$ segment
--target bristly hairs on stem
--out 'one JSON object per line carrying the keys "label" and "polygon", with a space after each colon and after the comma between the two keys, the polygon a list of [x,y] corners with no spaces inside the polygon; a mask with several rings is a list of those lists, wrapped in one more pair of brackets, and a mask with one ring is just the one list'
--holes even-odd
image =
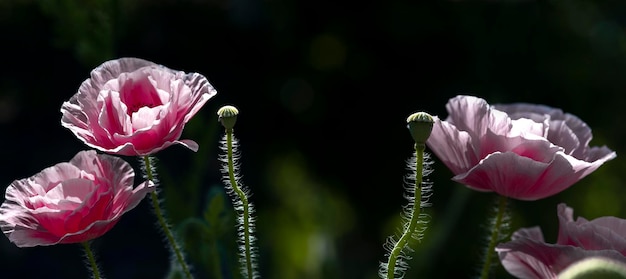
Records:
{"label": "bristly hairs on stem", "polygon": [[219,159],[222,163],[221,171],[223,175],[223,180],[227,192],[232,200],[234,208],[237,214],[237,226],[241,271],[244,278],[249,279],[260,278],[257,268],[257,258],[258,252],[255,243],[254,231],[255,231],[254,209],[253,205],[249,200],[250,196],[250,190],[244,186],[241,179],[239,159],[238,142],[234,135],[233,128],[236,122],[238,111],[234,106],[224,106],[218,110],[219,120],[225,128],[225,134],[220,142],[220,148],[223,153],[219,155]]}
{"label": "bristly hairs on stem", "polygon": [[85,263],[87,268],[91,274],[91,278],[94,279],[104,279],[97,263],[97,258],[91,247],[91,243],[88,241],[80,243],[82,246],[84,251]]}
{"label": "bristly hairs on stem", "polygon": [[161,207],[161,201],[158,196],[160,189],[156,171],[156,158],[148,155],[139,158],[142,172],[145,179],[154,183],[156,189],[150,195],[152,206],[157,219],[157,224],[164,236],[164,240],[169,244],[170,258],[172,268],[179,268],[184,274],[186,279],[191,279],[193,278],[190,267],[185,260],[185,256],[177,238],[169,223],[167,221],[164,210]]}
{"label": "bristly hairs on stem", "polygon": [[431,162],[429,153],[425,153],[425,143],[431,133],[434,120],[431,115],[421,112],[413,114],[407,119],[408,127],[415,142],[415,153],[407,163],[408,168],[412,173],[405,178],[405,188],[406,192],[404,196],[408,200],[408,204],[403,207],[402,220],[402,229],[395,235],[388,237],[384,245],[386,252],[385,256],[387,260],[386,262],[381,262],[379,268],[379,276],[384,279],[402,278],[409,266],[408,261],[412,259],[409,254],[414,251],[411,245],[422,240],[429,221],[429,216],[421,211],[422,209],[431,205],[429,199],[432,195],[432,183],[423,179],[432,172]]}
{"label": "bristly hairs on stem", "polygon": [[498,266],[499,262],[496,258],[495,248],[497,244],[506,240],[510,233],[510,211],[507,197],[498,195],[497,201],[495,207],[492,208],[492,217],[490,217],[488,230],[489,234],[486,238],[486,247],[483,253],[483,260],[479,278],[483,279],[487,279],[494,267]]}

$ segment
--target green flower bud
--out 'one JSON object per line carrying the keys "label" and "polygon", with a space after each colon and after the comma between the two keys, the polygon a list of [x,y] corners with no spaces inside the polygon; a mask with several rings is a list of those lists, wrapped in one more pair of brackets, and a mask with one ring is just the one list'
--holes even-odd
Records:
{"label": "green flower bud", "polygon": [[233,106],[227,105],[220,108],[217,113],[219,119],[218,119],[221,123],[226,129],[232,129],[236,123],[237,117],[239,113],[238,109]]}
{"label": "green flower bud", "polygon": [[559,274],[557,278],[570,279],[622,279],[626,278],[626,264],[611,259],[599,257],[592,257],[587,259],[581,260],[571,265]]}
{"label": "green flower bud", "polygon": [[416,144],[425,144],[431,133],[433,126],[434,120],[432,116],[427,113],[423,112],[418,112],[412,114],[407,118],[408,128]]}

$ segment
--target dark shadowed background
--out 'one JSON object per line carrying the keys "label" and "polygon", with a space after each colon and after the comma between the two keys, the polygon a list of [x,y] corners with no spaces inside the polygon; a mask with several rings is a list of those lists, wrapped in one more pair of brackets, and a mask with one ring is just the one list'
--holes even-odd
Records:
{"label": "dark shadowed background", "polygon": [[[86,146],[60,125],[60,104],[71,97],[92,69],[106,60],[129,56],[142,58],[179,70],[203,73],[219,92],[187,126],[182,137],[195,140],[201,145],[198,154],[176,145],[158,153],[162,195],[172,223],[188,243],[188,255],[199,278],[217,278],[216,265],[224,278],[240,278],[234,270],[232,216],[228,198],[218,207],[223,193],[217,157],[221,132],[215,113],[221,105],[235,104],[241,112],[234,132],[240,143],[243,180],[253,193],[251,200],[256,205],[260,272],[263,278],[376,278],[384,240],[399,227],[406,159],[412,154],[412,141],[405,124],[406,116],[420,110],[445,118],[446,100],[459,94],[477,95],[492,103],[526,102],[550,105],[579,116],[594,129],[593,145],[608,145],[619,157],[557,196],[534,202],[512,201],[513,228],[541,225],[547,241],[554,243],[558,226],[555,207],[562,201],[575,208],[575,215],[589,218],[610,215],[626,218],[623,159],[626,79],[626,2],[614,1],[596,5],[585,1],[450,1],[425,3],[409,0],[371,1],[222,0],[194,1],[96,0],[5,0],[0,3],[0,153],[0,189],[59,162],[67,161]],[[472,278],[477,272],[486,236],[485,228],[495,195],[473,192],[451,181],[451,172],[435,158],[433,207],[426,210],[433,217],[423,241],[413,256],[407,278]],[[168,255],[147,202],[143,202],[94,244],[106,278],[165,278],[169,268]],[[88,278],[79,245],[19,248],[0,236],[0,272],[4,278]],[[211,210],[223,223],[207,225],[215,230],[211,237],[196,236],[189,218],[201,218]],[[500,266],[493,277],[508,277]],[[137,158],[126,158],[139,171]]]}

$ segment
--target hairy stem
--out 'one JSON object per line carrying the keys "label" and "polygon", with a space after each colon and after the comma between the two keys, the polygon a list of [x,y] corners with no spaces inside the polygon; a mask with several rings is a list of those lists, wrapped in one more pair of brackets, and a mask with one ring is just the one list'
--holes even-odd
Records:
{"label": "hairy stem", "polygon": [[102,278],[93,252],[90,246],[90,242],[83,242],[81,243],[84,249],[86,257],[89,262],[91,268],[90,268],[92,273],[93,279],[100,279]]}
{"label": "hairy stem", "polygon": [[[156,191],[152,191],[150,196],[155,214],[157,216],[158,222],[164,233],[170,245],[170,247],[174,253],[177,261],[180,265],[187,279],[193,279],[190,270],[184,259],[180,248],[176,241],[172,232],[169,227],[161,209],[157,193]],[[150,181],[154,181],[155,175],[153,172],[152,159],[148,156],[144,156],[143,161],[145,165],[146,178]]]}
{"label": "hairy stem", "polygon": [[254,274],[253,271],[250,235],[250,212],[248,199],[246,194],[238,185],[235,173],[233,154],[233,129],[226,129],[227,154],[228,166],[228,171],[230,183],[234,191],[240,199],[243,209],[243,227],[245,252],[245,267],[247,271],[247,278],[252,279]]}
{"label": "hairy stem", "polygon": [[425,145],[423,144],[415,144],[416,158],[415,186],[413,206],[412,212],[409,223],[402,235],[393,248],[389,256],[389,259],[387,267],[387,279],[393,279],[395,275],[395,271],[397,260],[405,246],[418,226],[421,207],[421,190],[423,170],[423,165]]}
{"label": "hairy stem", "polygon": [[496,214],[493,220],[493,225],[491,230],[491,234],[487,249],[484,259],[480,279],[487,279],[489,275],[492,265],[492,261],[494,257],[495,246],[497,245],[499,241],[502,237],[502,227],[505,223],[507,203],[507,198],[504,196],[499,196],[498,201],[498,206]]}

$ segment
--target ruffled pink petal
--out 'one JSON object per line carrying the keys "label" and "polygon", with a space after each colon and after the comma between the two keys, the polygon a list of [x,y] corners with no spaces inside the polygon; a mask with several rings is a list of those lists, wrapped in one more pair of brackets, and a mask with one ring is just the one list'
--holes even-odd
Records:
{"label": "ruffled pink petal", "polygon": [[449,114],[448,121],[456,126],[458,130],[468,132],[472,138],[476,141],[489,130],[497,134],[508,134],[511,128],[511,120],[506,113],[493,109],[489,106],[485,100],[471,96],[458,96],[453,98],[446,104],[446,108]]}
{"label": "ruffled pink petal", "polygon": [[511,235],[511,239],[513,240],[522,239],[528,239],[539,242],[545,242],[543,234],[540,228],[538,227],[531,227],[529,228],[523,228],[516,231]]}
{"label": "ruffled pink petal", "polygon": [[489,155],[473,168],[466,172],[453,177],[452,179],[475,190],[482,191],[494,191],[500,195],[513,198],[531,200],[537,198],[541,193],[528,192],[530,188],[537,183],[537,181],[549,164],[533,160],[519,155],[512,152],[497,152]]}
{"label": "ruffled pink petal", "polygon": [[3,215],[12,211],[20,211],[24,209],[31,210],[35,210],[45,206],[47,197],[49,191],[60,184],[63,180],[79,174],[79,172],[73,165],[66,163],[62,163],[52,167],[46,168],[41,172],[30,178],[17,180],[7,187],[5,198],[6,201],[3,205]]}
{"label": "ruffled pink petal", "polygon": [[502,264],[507,271],[518,278],[556,278],[556,275],[573,263],[586,258],[599,256],[604,257],[622,262],[626,262],[626,258],[622,255],[612,250],[587,251],[578,247],[561,245],[553,245],[522,238],[516,240],[498,245],[496,249]]}
{"label": "ruffled pink petal", "polygon": [[601,146],[603,147],[591,147],[588,151],[586,159],[586,161],[593,162],[593,161],[602,160],[607,161],[615,158],[616,157],[616,153],[605,146]]}
{"label": "ruffled pink petal", "polygon": [[24,183],[20,189],[20,191],[26,191],[31,195],[34,193],[42,193],[37,190],[34,192],[28,191],[31,190],[40,189],[41,191],[46,192],[64,180],[72,178],[76,178],[80,171],[80,170],[68,163],[61,163],[54,166],[47,168],[43,170],[39,173],[34,176],[28,183]]}
{"label": "ruffled pink petal", "polygon": [[[513,120],[525,119],[529,119],[537,123],[549,123],[550,119],[549,115],[542,112],[527,111],[523,110],[523,104],[521,108],[516,108],[521,104],[495,104],[491,106],[500,111],[504,112]],[[548,134],[548,130],[544,131],[544,136]]]}
{"label": "ruffled pink petal", "polygon": [[81,178],[71,178],[63,181],[56,187],[48,192],[42,197],[46,199],[47,207],[51,209],[50,205],[55,203],[55,201],[59,201],[59,205],[64,203],[67,205],[61,208],[69,211],[77,208],[76,203],[82,203],[82,199],[88,196],[95,191],[98,191],[92,180]]}
{"label": "ruffled pink petal", "polygon": [[603,217],[590,221],[579,217],[574,223],[573,216],[573,209],[562,203],[558,205],[559,229],[557,244],[564,245],[570,245],[580,247],[589,250],[615,250],[626,256],[626,239],[623,233],[626,232],[626,220],[613,217]]}
{"label": "ruffled pink petal", "polygon": [[626,236],[626,220],[619,218],[618,218],[611,216],[607,216],[605,217],[600,217],[589,222],[596,226],[597,226],[606,228],[613,232],[621,236]]}
{"label": "ruffled pink petal", "polygon": [[491,131],[487,131],[480,139],[480,153],[479,158],[485,158],[489,155],[496,152],[505,152],[509,151],[524,157],[532,159],[539,162],[550,163],[554,158],[556,153],[563,149],[552,144],[544,138],[528,134],[513,137],[506,135],[496,134]]}
{"label": "ruffled pink petal", "polygon": [[184,140],[179,141],[184,126],[216,92],[205,77],[196,73],[187,74],[181,71],[175,71],[148,61],[134,58],[123,58],[106,62],[92,71],[91,78],[83,82],[78,92],[69,101],[64,103],[61,110],[63,114],[62,121],[63,126],[69,129],[88,146],[109,153],[132,156],[152,154],[175,143],[181,144],[193,150],[198,146]]}
{"label": "ruffled pink petal", "polygon": [[183,123],[187,123],[204,105],[208,100],[217,94],[217,92],[204,76],[196,73],[192,73],[186,75],[184,80],[186,85],[189,87],[194,94],[195,98],[194,98],[189,110],[184,117]]}
{"label": "ruffled pink petal", "polygon": [[39,230],[35,228],[24,228],[19,226],[15,226],[13,230],[7,233],[8,232],[3,231],[10,241],[18,247],[25,247],[44,246],[57,244],[61,238],[43,229]]}
{"label": "ruffled pink petal", "polygon": [[588,151],[590,141],[592,140],[592,130],[587,124],[577,117],[571,114],[566,113],[564,116],[564,120],[567,125],[577,137],[580,143],[580,145],[570,154],[576,158],[585,159]]}
{"label": "ruffled pink petal", "polygon": [[570,234],[569,232],[570,239],[576,242],[575,246],[580,247],[586,250],[614,250],[623,254],[626,250],[626,241],[624,237],[608,228],[589,223],[585,225],[579,226],[572,224],[568,224]]}
{"label": "ruffled pink petal", "polygon": [[118,218],[113,220],[108,220],[98,221],[92,224],[86,229],[71,234],[67,234],[62,238],[53,244],[75,243],[79,243],[95,239],[103,235],[107,232],[112,229],[119,220]]}
{"label": "ruffled pink petal", "polygon": [[42,228],[36,218],[24,210],[22,206],[12,201],[6,200],[0,208],[0,227],[9,240],[14,243],[19,247],[30,247],[38,245],[46,245],[58,241],[59,237]]}
{"label": "ruffled pink petal", "polygon": [[197,151],[199,146],[195,141],[191,140],[177,140],[175,141],[164,141],[161,145],[157,147],[153,147],[149,149],[140,149],[134,146],[133,143],[127,143],[117,148],[106,151],[105,152],[128,156],[142,156],[149,155],[164,149],[170,146],[175,144],[179,144],[195,152]]}
{"label": "ruffled pink petal", "polygon": [[113,189],[107,185],[99,185],[98,189],[102,189],[102,190],[95,192],[87,197],[80,206],[76,209],[65,219],[64,226],[66,234],[82,230],[84,228],[97,221],[111,219],[110,217],[112,209],[112,203],[114,196]]}
{"label": "ruffled pink petal", "polygon": [[[134,171],[130,165],[119,157],[104,154],[96,155],[95,151],[82,151],[72,159],[71,163],[83,168],[92,170],[100,176],[104,176],[106,174],[113,174],[113,175],[109,182],[113,188],[114,196],[112,203],[114,204],[112,210],[118,213],[111,213],[114,215],[125,211],[117,205],[119,199],[127,199],[127,193],[132,192],[133,185],[135,176]],[[142,189],[146,186],[142,184],[134,190]]]}
{"label": "ruffled pink petal", "polygon": [[493,107],[504,112],[512,116],[513,119],[525,118],[536,119],[535,117],[538,115],[547,115],[550,119],[555,120],[565,120],[565,115],[562,110],[543,105],[524,103],[516,103],[512,104],[494,104]]}
{"label": "ruffled pink petal", "polygon": [[0,208],[0,220],[2,231],[6,233],[12,231],[14,226],[18,226],[32,228],[36,228],[38,225],[37,220],[33,217],[25,210],[23,210],[24,207],[16,202],[10,200],[6,200]]}
{"label": "ruffled pink petal", "polygon": [[146,129],[138,131],[133,134],[129,136],[119,135],[115,135],[114,137],[117,141],[122,142],[128,142],[124,144],[129,144],[131,155],[137,155],[141,156],[151,154],[160,150],[173,144],[173,143],[166,140],[167,134],[163,134],[163,130],[156,128],[152,129]]}
{"label": "ruffled pink petal", "polygon": [[145,181],[133,189],[132,187],[125,188],[116,195],[113,201],[113,205],[112,218],[115,218],[120,215],[132,209],[137,206],[142,199],[149,193],[155,190],[155,184],[150,181]]}
{"label": "ruffled pink petal", "polygon": [[494,191],[504,196],[522,200],[535,200],[547,197],[563,191],[581,178],[581,173],[576,173],[573,169],[569,161],[565,159],[566,155],[557,155],[551,163],[539,162],[529,158],[520,156],[511,152],[505,152],[503,153],[494,153],[488,156],[479,164],[465,174],[457,175],[452,179],[458,182],[467,185],[471,188],[484,191]]}
{"label": "ruffled pink petal", "polygon": [[573,213],[573,208],[569,207],[564,203],[560,203],[557,207],[557,214],[559,222],[559,230],[556,244],[567,245],[571,243],[569,239],[568,232],[566,229],[568,223],[574,222]]}
{"label": "ruffled pink petal", "polygon": [[162,113],[161,106],[155,108],[141,107],[137,112],[132,113],[131,117],[132,127],[133,131],[143,130],[157,128],[156,126],[160,124],[160,118]]}
{"label": "ruffled pink petal", "polygon": [[[68,102],[64,102],[61,109],[62,115],[61,122],[62,126],[70,130],[74,135],[80,139],[85,142],[93,142],[96,140],[93,136],[92,129],[89,125],[90,121],[85,114],[80,106],[76,104],[72,103],[72,99]],[[72,97],[73,100],[76,97]]]}
{"label": "ruffled pink petal", "polygon": [[86,170],[97,177],[111,177],[110,184],[116,191],[132,186],[134,182],[134,170],[128,163],[119,157],[105,154],[97,154],[97,152],[93,150],[79,152],[71,159],[69,163],[82,170]]}
{"label": "ruffled pink petal", "polygon": [[531,115],[535,115],[539,114],[549,116],[550,120],[550,129],[547,135],[548,140],[557,145],[564,147],[566,153],[580,159],[585,159],[585,155],[588,145],[592,138],[592,132],[586,123],[577,117],[571,114],[565,113],[561,110],[543,105],[539,105],[522,103],[516,104],[499,104],[494,106],[506,112],[513,118],[531,118]]}
{"label": "ruffled pink petal", "polygon": [[152,66],[156,66],[156,64],[149,61],[137,58],[118,58],[120,59],[111,60],[104,63],[98,67],[92,70],[90,80],[91,85],[97,90],[101,89],[96,86],[105,84],[109,80],[117,78],[120,74],[132,72],[144,67]]}
{"label": "ruffled pink petal", "polygon": [[69,129],[80,139],[86,144],[91,147],[102,150],[108,149],[108,147],[102,147],[99,145],[111,146],[110,137],[106,129],[97,124],[103,105],[97,101],[100,92],[108,81],[118,76],[122,73],[131,72],[146,66],[155,65],[155,64],[141,59],[131,58],[120,58],[122,59],[113,60],[106,62],[92,71],[91,78],[84,81],[79,88],[78,93],[71,97],[69,101],[64,103],[61,109],[63,116],[61,121],[63,126]]}
{"label": "ruffled pink petal", "polygon": [[563,148],[565,153],[566,154],[571,155],[575,152],[581,147],[581,143],[576,134],[567,125],[564,121],[551,121],[549,133],[547,139],[551,142]]}
{"label": "ruffled pink petal", "polygon": [[520,229],[513,234],[510,242],[500,244],[495,248],[503,265],[508,272],[519,278],[554,278],[569,266],[581,260],[596,257],[600,257],[616,261],[620,263],[626,263],[625,250],[623,231],[626,227],[626,220],[610,217],[603,217],[590,221],[580,217],[574,221],[573,216],[573,209],[562,203],[557,208],[559,223],[559,231],[557,244],[546,244],[538,227]]}
{"label": "ruffled pink petal", "polygon": [[114,206],[116,208],[124,208],[119,214],[123,214],[129,211],[137,206],[145,197],[149,193],[156,189],[155,184],[151,181],[145,181],[130,191],[129,190],[130,194],[127,199],[120,199],[115,201]]}
{"label": "ruffled pink petal", "polygon": [[524,279],[539,279],[556,278],[556,273],[540,259],[535,258],[534,255],[539,253],[533,251],[529,248],[526,249],[531,251],[518,251],[520,248],[515,245],[507,244],[502,244],[497,246],[495,250],[499,254],[501,264],[509,273],[517,278]]}
{"label": "ruffled pink petal", "polygon": [[[599,167],[606,161],[611,159],[615,154],[610,154],[601,160],[590,163],[578,160],[561,152],[557,152],[552,161],[543,162],[532,159],[532,156],[519,156],[520,152],[496,152],[489,155],[473,168],[467,172],[456,176],[452,179],[473,189],[483,191],[493,191],[505,196],[522,200],[538,200],[556,194],[566,189]],[[542,154],[549,154],[546,149]]]}
{"label": "ruffled pink petal", "polygon": [[511,120],[511,130],[506,134],[502,134],[511,137],[520,137],[532,139],[540,138],[544,138],[547,133],[549,126],[547,120],[542,122],[537,122],[531,119],[524,118],[520,119]]}
{"label": "ruffled pink petal", "polygon": [[130,73],[125,73],[120,75],[117,80],[121,87],[119,91],[121,101],[128,107],[127,114],[135,112],[144,107],[151,108],[162,105],[163,103],[156,87],[153,85],[148,73],[148,68],[143,71],[138,71]]}
{"label": "ruffled pink petal", "polygon": [[601,147],[595,147],[591,148],[587,154],[585,161],[589,162],[587,166],[584,164],[580,166],[580,170],[584,172],[583,177],[591,173],[601,166],[604,163],[617,157],[616,153],[604,146]]}
{"label": "ruffled pink petal", "polygon": [[181,140],[174,142],[181,145],[195,152],[197,152],[199,148],[199,146],[195,141],[186,139],[185,140]]}
{"label": "ruffled pink petal", "polygon": [[[155,185],[151,182],[146,181],[132,190],[125,191],[124,196],[125,198],[116,199],[111,205],[107,199],[107,204],[103,203],[101,204],[107,206],[102,208],[107,210],[107,215],[102,211],[103,216],[108,217],[100,220],[91,220],[89,215],[84,218],[93,221],[91,222],[82,221],[86,226],[83,230],[73,233],[69,233],[59,240],[58,243],[75,243],[90,240],[101,236],[108,231],[118,222],[120,217],[125,213],[135,208],[144,197],[150,192],[155,191]],[[130,193],[130,195],[126,195],[126,193]]]}
{"label": "ruffled pink petal", "polygon": [[39,210],[31,213],[31,217],[32,215],[37,221],[39,227],[53,235],[58,237],[62,237],[67,233],[65,229],[64,222],[73,212],[69,210]]}
{"label": "ruffled pink petal", "polygon": [[434,124],[431,134],[426,143],[432,152],[455,174],[464,173],[478,163],[480,159],[473,148],[471,136],[467,132],[459,131],[452,123],[441,121],[438,117],[434,117]]}
{"label": "ruffled pink petal", "polygon": [[99,116],[97,124],[105,130],[105,134],[95,135],[97,139],[101,138],[105,138],[115,144],[115,141],[111,139],[116,135],[125,135],[133,133],[130,117],[126,112],[126,106],[122,103],[118,92],[107,91],[103,91],[99,98],[99,100],[103,106]]}
{"label": "ruffled pink petal", "polygon": [[[131,166],[118,157],[106,155],[98,155],[94,150],[80,152],[68,163],[62,163],[47,169],[31,178],[16,181],[7,188],[6,200],[0,207],[0,226],[4,234],[19,247],[80,242],[93,239],[105,233],[115,224],[122,214],[132,209],[144,198],[147,193],[154,190],[154,183],[145,182],[133,189],[134,172]],[[48,185],[46,192],[40,184]],[[79,171],[72,171],[73,167]]]}
{"label": "ruffled pink petal", "polygon": [[[579,160],[570,156],[566,155],[562,156],[567,159],[572,166],[579,180],[585,177],[590,174],[606,162],[615,158],[616,158],[616,153],[610,150],[606,149],[600,149],[604,156],[598,159],[594,160],[585,161],[583,160]],[[601,155],[599,154],[593,154],[596,155]]]}

